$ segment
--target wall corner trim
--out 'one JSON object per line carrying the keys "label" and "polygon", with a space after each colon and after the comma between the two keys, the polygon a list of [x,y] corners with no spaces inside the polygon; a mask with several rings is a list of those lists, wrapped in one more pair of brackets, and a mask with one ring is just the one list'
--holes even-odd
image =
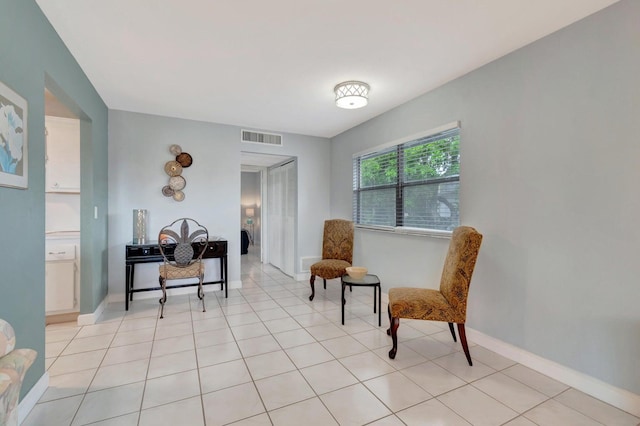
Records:
{"label": "wall corner trim", "polygon": [[47,389],[49,385],[49,373],[45,372],[19,403],[18,408],[18,424],[22,424],[23,422],[30,413]]}
{"label": "wall corner trim", "polygon": [[77,320],[77,324],[80,326],[91,325],[95,324],[101,315],[104,311],[107,302],[107,298],[105,297],[94,312],[89,314],[83,314],[78,316]]}

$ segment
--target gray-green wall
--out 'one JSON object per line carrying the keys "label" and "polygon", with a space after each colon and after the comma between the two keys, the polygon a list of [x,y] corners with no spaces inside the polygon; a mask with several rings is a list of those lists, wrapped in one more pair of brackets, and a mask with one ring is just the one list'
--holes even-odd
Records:
{"label": "gray-green wall", "polygon": [[82,117],[81,144],[81,242],[82,248],[81,313],[94,312],[107,293],[107,219],[101,213],[97,220],[93,220],[93,206],[98,206],[100,212],[107,212],[107,108],[83,72],[44,16],[34,0],[0,0],[0,80],[28,101],[28,169],[29,187],[25,190],[0,187],[0,229],[2,237],[0,244],[0,317],[10,322],[16,331],[17,347],[29,347],[38,351],[38,358],[27,374],[21,394],[25,394],[44,373],[45,359],[44,317],[45,275],[44,247],[45,243],[45,193],[44,99],[45,79],[50,89]]}
{"label": "gray-green wall", "polygon": [[[638,224],[640,205],[640,24],[640,0],[624,0],[332,139],[332,216],[351,216],[351,155],[355,152],[454,121],[461,120],[461,221],[485,234],[470,291],[467,326],[497,339],[623,389],[640,395],[640,311],[638,304],[640,293],[640,228]],[[354,257],[384,273],[381,279],[386,286],[413,285],[437,288],[447,241],[358,231]]]}

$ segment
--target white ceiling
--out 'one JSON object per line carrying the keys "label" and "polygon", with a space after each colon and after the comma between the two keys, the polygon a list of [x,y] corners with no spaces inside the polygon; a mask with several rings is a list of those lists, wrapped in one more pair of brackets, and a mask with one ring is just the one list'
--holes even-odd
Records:
{"label": "white ceiling", "polygon": [[[618,0],[201,0],[36,0],[39,5],[109,108],[236,125],[252,129],[331,137],[607,6]],[[369,106],[358,110],[345,110],[335,107],[333,87],[344,80],[362,80],[371,85]]]}

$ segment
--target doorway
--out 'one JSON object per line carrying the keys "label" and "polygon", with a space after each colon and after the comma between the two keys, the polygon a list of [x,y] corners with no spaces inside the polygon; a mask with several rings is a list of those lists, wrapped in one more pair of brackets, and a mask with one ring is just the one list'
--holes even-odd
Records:
{"label": "doorway", "polygon": [[[249,245],[248,254],[258,255],[262,263],[267,263],[279,268],[288,275],[295,276],[295,267],[297,212],[297,161],[295,157],[248,152],[242,151],[241,156],[241,207],[240,212],[241,228],[247,229],[252,235],[253,245]],[[255,182],[259,189],[255,191],[247,187]]]}
{"label": "doorway", "polygon": [[80,313],[80,196],[80,151],[81,127],[80,118],[53,94],[49,89],[45,87],[45,316],[47,324],[58,322],[75,321]]}

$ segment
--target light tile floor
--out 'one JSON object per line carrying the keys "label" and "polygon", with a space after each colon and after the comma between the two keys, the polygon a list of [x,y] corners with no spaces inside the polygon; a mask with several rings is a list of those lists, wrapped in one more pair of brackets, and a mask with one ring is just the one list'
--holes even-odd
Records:
{"label": "light tile floor", "polygon": [[339,280],[328,282],[326,291],[318,279],[315,299],[310,303],[308,282],[296,282],[271,266],[260,264],[253,245],[249,254],[242,256],[242,289],[230,291],[227,300],[219,290],[207,289],[205,314],[196,296],[170,296],[161,321],[157,298],[136,300],[126,313],[122,303],[110,305],[96,325],[78,327],[74,322],[46,327],[46,362],[51,384],[23,425],[227,425],[490,425],[526,426],[531,425],[639,425],[640,419],[505,358],[481,346],[470,344],[475,366],[469,367],[459,344],[453,343],[446,323],[403,320],[399,332],[399,348],[395,361],[388,358],[391,341],[385,332],[389,321],[384,314],[383,327],[377,327],[377,316],[372,311],[373,297],[371,288],[355,288],[347,295],[346,324],[341,326]]}

